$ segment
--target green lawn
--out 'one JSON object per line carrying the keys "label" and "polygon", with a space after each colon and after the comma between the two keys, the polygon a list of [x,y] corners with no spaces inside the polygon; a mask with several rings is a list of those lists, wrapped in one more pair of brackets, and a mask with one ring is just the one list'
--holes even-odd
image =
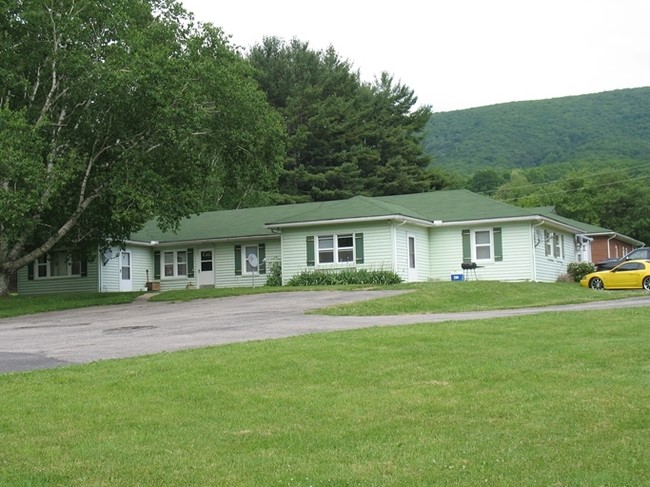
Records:
{"label": "green lawn", "polygon": [[648,292],[635,290],[625,291],[596,291],[582,287],[574,283],[509,283],[485,281],[471,282],[440,282],[411,284],[393,287],[408,289],[410,292],[392,297],[337,306],[317,311],[317,313],[331,315],[382,315],[471,311],[518,308],[580,303],[604,300],[649,296]]}
{"label": "green lawn", "polygon": [[[612,291],[596,292],[573,283],[507,283],[488,281],[468,282],[433,282],[384,286],[358,286],[279,287],[195,289],[162,292],[152,297],[150,301],[182,301],[230,297],[248,294],[307,291],[373,289],[388,289],[408,291],[393,298],[370,301],[321,310],[316,312],[333,315],[383,315],[392,314],[446,312],[511,308],[577,303],[602,300],[647,296],[646,291]],[[46,311],[54,311],[88,306],[130,303],[143,292],[127,293],[90,293],[29,296],[11,296],[0,298],[0,318]]]}
{"label": "green lawn", "polygon": [[136,298],[144,293],[140,292],[133,292],[131,293],[71,293],[27,296],[9,295],[11,296],[0,297],[0,318],[4,318],[9,317],[48,311],[58,311],[68,309],[102,305],[130,303]]}
{"label": "green lawn", "polygon": [[0,486],[319,486],[323,485],[402,486],[633,486],[648,485],[650,470],[650,315],[646,308],[563,313],[492,320],[366,329],[240,344],[34,372],[0,375]]}

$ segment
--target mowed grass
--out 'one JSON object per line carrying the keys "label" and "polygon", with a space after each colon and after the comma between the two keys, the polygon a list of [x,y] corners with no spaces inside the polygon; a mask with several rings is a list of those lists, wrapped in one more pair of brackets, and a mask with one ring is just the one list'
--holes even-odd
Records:
{"label": "mowed grass", "polygon": [[42,312],[53,311],[59,311],[69,309],[103,305],[120,304],[130,303],[139,296],[143,294],[142,292],[129,292],[125,293],[67,293],[29,296],[21,295],[12,295],[0,297],[0,318],[10,317]]}
{"label": "mowed grass", "polygon": [[[346,286],[284,287],[259,286],[255,288],[211,288],[157,292],[150,301],[188,301],[198,299],[211,299],[265,293],[309,291],[399,290],[404,292],[392,298],[386,298],[319,310],[315,312],[332,315],[385,315],[411,313],[429,313],[497,309],[577,303],[593,301],[648,296],[646,291],[595,291],[583,288],[576,283],[508,283],[489,281],[474,281],[470,282],[434,282],[380,286],[350,285]],[[0,297],[0,318],[49,311],[54,311],[91,306],[130,303],[143,292],[127,293],[66,293],[51,295]]]}
{"label": "mowed grass", "polygon": [[503,319],[367,329],[240,344],[35,372],[0,375],[0,485],[5,486],[389,486],[632,486],[649,485],[650,458],[650,313],[644,308],[591,312],[554,313]]}
{"label": "mowed grass", "polygon": [[315,311],[319,314],[346,316],[351,315],[368,315],[372,316],[383,315],[433,313],[521,308],[580,303],[604,300],[650,296],[646,291],[608,291],[596,292],[574,283],[543,283],[521,282],[515,283],[484,281],[472,281],[470,282],[433,282],[412,284],[390,287],[386,289],[402,289],[409,291],[392,297],[335,306]]}
{"label": "mowed grass", "polygon": [[395,290],[404,292],[391,298],[383,298],[316,310],[314,313],[332,315],[387,315],[488,310],[569,304],[634,297],[645,297],[650,295],[645,291],[634,290],[626,291],[595,291],[581,287],[576,283],[543,283],[521,282],[512,283],[489,281],[469,281],[467,282],[433,282],[380,286],[359,286],[281,287],[231,288],[167,291],[153,297],[151,301],[186,301],[196,299],[222,298],[240,295],[273,292],[320,291],[337,290]]}

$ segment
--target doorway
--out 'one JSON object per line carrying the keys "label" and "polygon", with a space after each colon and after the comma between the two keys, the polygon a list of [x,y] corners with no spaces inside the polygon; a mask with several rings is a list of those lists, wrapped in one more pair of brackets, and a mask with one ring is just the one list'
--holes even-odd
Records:
{"label": "doorway", "polygon": [[119,271],[120,275],[119,284],[119,291],[124,292],[128,292],[132,291],[132,270],[131,253],[128,251],[122,251],[120,254],[119,264],[120,262]]}
{"label": "doorway", "polygon": [[200,256],[199,273],[198,284],[199,288],[204,287],[214,287],[215,284],[214,269],[213,250],[209,249],[200,250]]}

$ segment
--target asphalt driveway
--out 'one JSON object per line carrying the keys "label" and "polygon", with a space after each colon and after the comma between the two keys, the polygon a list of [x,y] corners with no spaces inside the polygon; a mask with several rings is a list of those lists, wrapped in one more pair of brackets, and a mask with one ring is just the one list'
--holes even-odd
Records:
{"label": "asphalt driveway", "polygon": [[106,359],[121,358],[229,343],[288,337],[303,334],[368,327],[475,319],[534,314],[556,311],[569,311],[644,306],[650,306],[650,297],[539,308],[475,312],[370,317],[335,317],[305,314],[307,310],[338,304],[383,297],[400,291],[326,291],[275,293],[174,303],[154,303],[139,299],[130,304],[88,308],[37,314],[14,318],[0,319],[0,373],[55,367],[68,364],[83,363]]}

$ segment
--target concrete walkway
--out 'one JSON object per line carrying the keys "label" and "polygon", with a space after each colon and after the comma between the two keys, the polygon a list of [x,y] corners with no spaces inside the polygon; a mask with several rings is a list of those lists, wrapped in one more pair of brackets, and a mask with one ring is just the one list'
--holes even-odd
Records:
{"label": "concrete walkway", "polygon": [[310,309],[388,296],[401,291],[325,291],[276,293],[174,303],[154,303],[141,298],[130,304],[77,309],[4,319],[0,319],[0,372],[31,370],[106,359],[121,358],[229,343],[294,336],[303,334],[377,326],[389,326],[406,324],[481,319],[544,313],[650,306],[650,296],[638,298],[571,305],[491,311],[370,317],[335,317],[304,314]]}

